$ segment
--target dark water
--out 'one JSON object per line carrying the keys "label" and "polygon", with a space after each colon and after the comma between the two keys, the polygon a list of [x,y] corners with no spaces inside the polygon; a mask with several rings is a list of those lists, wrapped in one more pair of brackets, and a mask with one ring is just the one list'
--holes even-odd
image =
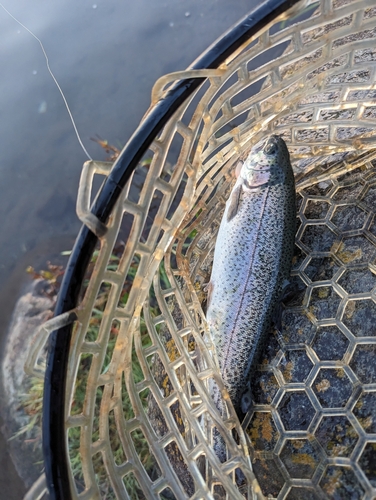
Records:
{"label": "dark water", "polygon": [[[104,159],[104,153],[90,138],[97,134],[117,146],[125,144],[149,106],[151,88],[156,79],[165,73],[184,69],[222,33],[257,4],[257,0],[124,0],[55,0],[49,3],[42,0],[4,0],[4,5],[43,41],[53,70],[66,96],[86,147],[93,158]],[[78,143],[61,97],[47,71],[45,61],[38,43],[0,8],[0,215],[1,219],[0,246],[0,340],[4,341],[7,325],[16,299],[28,277],[23,271],[27,265],[41,266],[61,251],[71,248],[80,225],[75,213],[75,202],[81,167],[86,158]],[[24,489],[7,455],[7,443],[0,441],[0,485],[5,498],[21,499]]]}

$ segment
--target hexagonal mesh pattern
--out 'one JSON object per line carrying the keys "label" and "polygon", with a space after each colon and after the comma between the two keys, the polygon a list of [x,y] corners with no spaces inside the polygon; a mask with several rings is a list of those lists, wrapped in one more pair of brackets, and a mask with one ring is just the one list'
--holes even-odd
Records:
{"label": "hexagonal mesh pattern", "polygon": [[[371,0],[321,0],[300,2],[285,20],[277,19],[227,59],[185,105],[181,107],[152,144],[145,163],[137,169],[120,198],[101,242],[92,277],[75,313],[77,318],[71,345],[66,402],[66,433],[71,471],[71,487],[74,498],[264,498],[372,498],[376,493],[376,450],[375,425],[376,371],[374,367],[376,302],[375,287],[376,232],[374,219],[376,194],[375,129],[376,8]],[[292,275],[297,291],[284,308],[282,335],[271,331],[264,357],[251,382],[256,406],[248,414],[242,428],[220,378],[205,321],[206,284],[209,280],[216,236],[226,200],[233,184],[232,170],[237,161],[254,144],[270,133],[282,134],[288,145],[296,174],[299,226]],[[82,178],[80,207],[87,206],[93,173],[106,174],[106,165],[88,164]],[[226,399],[227,417],[222,419],[208,391],[209,379],[214,379]],[[211,447],[214,429],[225,438],[228,459],[221,464]],[[66,315],[46,324],[31,359],[33,364],[45,336],[59,324],[66,324],[72,316]],[[94,224],[90,214],[80,211],[86,224]]]}
{"label": "hexagonal mesh pattern", "polygon": [[364,159],[356,171],[333,176],[304,188],[297,187],[300,225],[297,234],[292,280],[296,285],[296,293],[284,309],[282,334],[273,336],[267,351],[253,379],[256,406],[248,416],[247,432],[254,447],[253,467],[265,495],[281,498],[291,498],[292,492],[300,499],[307,494],[309,498],[367,498],[375,484],[373,465],[374,426],[376,395],[374,354],[376,346],[376,267],[376,239],[373,229],[375,210],[373,195],[376,183],[375,160]]}

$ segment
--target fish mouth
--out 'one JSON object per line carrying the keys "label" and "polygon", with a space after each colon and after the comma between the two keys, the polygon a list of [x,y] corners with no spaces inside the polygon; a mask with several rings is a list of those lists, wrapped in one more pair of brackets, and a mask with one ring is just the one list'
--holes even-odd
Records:
{"label": "fish mouth", "polygon": [[258,153],[262,151],[264,153],[268,156],[273,154],[275,153],[277,149],[279,136],[275,135],[272,135],[266,139],[267,140],[263,139],[252,148],[252,153]]}
{"label": "fish mouth", "polygon": [[277,144],[278,136],[272,135],[267,139],[263,148],[263,152],[267,155],[273,155],[277,150]]}
{"label": "fish mouth", "polygon": [[249,156],[250,160],[247,166],[247,170],[262,173],[266,173],[270,171],[274,162],[274,158],[273,157],[278,151],[280,137],[277,135],[272,135],[262,140],[253,147]]}

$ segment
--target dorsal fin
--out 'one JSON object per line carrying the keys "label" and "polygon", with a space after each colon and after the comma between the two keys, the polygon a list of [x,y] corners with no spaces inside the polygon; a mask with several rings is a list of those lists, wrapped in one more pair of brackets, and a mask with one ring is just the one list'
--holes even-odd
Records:
{"label": "dorsal fin", "polygon": [[240,183],[236,186],[235,186],[231,193],[229,200],[229,206],[227,214],[227,222],[231,221],[236,215],[238,211],[241,192],[242,192],[242,183]]}

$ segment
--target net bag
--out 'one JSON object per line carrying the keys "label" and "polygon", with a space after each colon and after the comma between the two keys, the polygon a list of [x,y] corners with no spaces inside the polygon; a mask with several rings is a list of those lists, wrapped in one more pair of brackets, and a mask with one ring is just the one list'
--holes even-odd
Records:
{"label": "net bag", "polygon": [[[43,433],[47,483],[52,499],[106,499],[321,498],[373,498],[376,494],[376,373],[375,360],[376,278],[376,169],[376,82],[376,10],[373,0],[324,0],[299,2],[267,1],[228,32],[183,74],[168,75],[155,86],[150,110],[113,166],[98,162],[86,162],[80,184],[77,211],[84,224],[75,244],[60,292],[55,317],[44,325],[30,357],[28,371],[41,374],[42,347],[49,336],[49,351],[45,382]],[[234,178],[232,173],[238,160],[256,143],[269,134],[280,134],[288,145],[295,174],[299,223],[291,279],[299,292],[284,306],[281,335],[272,330],[251,383],[256,404],[240,423],[221,380],[205,318],[206,301],[217,231]],[[210,379],[221,389],[226,405],[226,416],[219,414],[208,389]],[[213,433],[220,433],[226,445],[227,459],[221,463],[213,449]],[[92,180],[96,173],[107,177],[90,210]],[[84,283],[86,269],[92,269],[89,281]]]}

